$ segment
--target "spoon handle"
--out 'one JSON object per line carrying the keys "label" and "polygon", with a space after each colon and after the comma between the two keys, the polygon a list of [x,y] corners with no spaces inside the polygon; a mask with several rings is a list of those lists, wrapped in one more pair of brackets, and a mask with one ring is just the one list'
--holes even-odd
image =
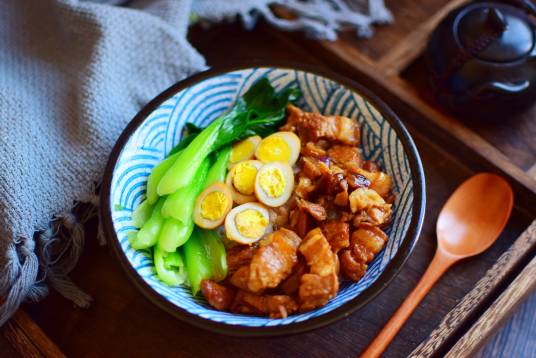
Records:
{"label": "spoon handle", "polygon": [[388,346],[418,305],[436,282],[443,274],[457,259],[451,256],[445,254],[438,249],[433,259],[418,284],[408,296],[372,342],[360,356],[362,358],[380,357],[380,356]]}

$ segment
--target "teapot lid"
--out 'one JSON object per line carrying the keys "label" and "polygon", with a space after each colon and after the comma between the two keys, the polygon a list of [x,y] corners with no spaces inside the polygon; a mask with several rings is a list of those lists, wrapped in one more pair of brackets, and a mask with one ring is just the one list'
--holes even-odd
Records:
{"label": "teapot lid", "polygon": [[494,62],[509,62],[514,61],[526,55],[532,50],[535,41],[533,31],[527,19],[523,17],[523,13],[512,7],[490,3],[483,3],[468,7],[466,12],[462,12],[457,25],[457,36],[462,46],[470,53],[479,59]]}

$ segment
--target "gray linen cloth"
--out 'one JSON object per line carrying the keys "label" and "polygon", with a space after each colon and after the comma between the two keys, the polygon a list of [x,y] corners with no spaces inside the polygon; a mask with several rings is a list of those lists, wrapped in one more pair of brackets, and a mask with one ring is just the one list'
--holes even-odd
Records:
{"label": "gray linen cloth", "polygon": [[[105,1],[82,2],[75,0],[0,0],[0,309],[0,326],[12,315],[24,299],[37,300],[47,294],[47,283],[80,307],[88,306],[91,298],[75,286],[66,275],[75,266],[83,246],[83,222],[95,212],[90,210],[75,216],[72,209],[76,202],[98,203],[95,190],[114,142],[128,122],[144,104],[173,83],[205,68],[204,59],[185,39],[191,13],[209,20],[218,21],[239,15],[247,28],[253,26],[257,17],[262,16],[275,25],[287,29],[301,29],[318,38],[333,39],[341,26],[352,25],[360,35],[370,34],[370,23],[390,21],[390,15],[380,0],[359,1],[348,3],[341,0],[278,0],[185,0]],[[298,14],[298,19],[291,21],[278,19],[270,11],[268,3],[284,4]]]}

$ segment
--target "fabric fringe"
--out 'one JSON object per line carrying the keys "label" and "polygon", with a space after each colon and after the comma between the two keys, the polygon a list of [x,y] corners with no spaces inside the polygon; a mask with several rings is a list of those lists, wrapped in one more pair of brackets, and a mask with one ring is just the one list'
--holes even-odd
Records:
{"label": "fabric fringe", "polygon": [[[96,215],[99,199],[98,195],[91,194],[81,199],[79,203],[86,203],[87,207],[77,216],[73,213],[74,209],[56,216],[55,220],[45,229],[40,232],[34,240],[21,238],[10,243],[6,251],[7,263],[1,272],[0,281],[0,294],[4,299],[0,307],[0,327],[16,312],[23,300],[38,301],[44,298],[48,293],[48,283],[65,298],[73,302],[77,307],[86,308],[91,304],[92,298],[75,284],[68,276],[76,265],[84,247],[85,233],[83,224]],[[99,244],[104,245],[105,243],[99,229]]]}
{"label": "fabric fringe", "polygon": [[[81,198],[80,202],[89,204],[87,209],[76,217],[73,210],[57,216],[55,222],[40,232],[34,240],[30,238],[16,238],[9,243],[4,253],[6,264],[0,272],[0,294],[4,300],[0,306],[0,327],[8,320],[26,298],[32,301],[38,301],[48,294],[47,282],[62,295],[73,302],[79,307],[88,307],[93,299],[74,284],[68,275],[76,266],[84,246],[85,236],[83,224],[90,218],[95,216],[99,202],[95,186],[87,197]],[[194,12],[203,19],[220,21],[226,18],[235,18],[238,13],[246,28],[251,29],[261,16],[274,26],[288,30],[302,30],[311,37],[319,39],[336,40],[338,30],[349,26],[355,28],[358,36],[372,36],[371,25],[375,23],[389,23],[393,21],[393,17],[384,4],[384,0],[311,0],[307,1],[291,0],[227,0],[219,2],[196,0],[193,4]],[[269,7],[274,4],[285,6],[298,16],[291,20],[278,18]],[[106,243],[99,223],[98,240],[102,246]],[[105,2],[123,3],[123,0],[101,0]]]}
{"label": "fabric fringe", "polygon": [[[312,38],[334,41],[337,37],[337,32],[346,28],[354,28],[358,37],[370,37],[373,33],[372,24],[385,24],[393,22],[393,16],[386,7],[383,0],[310,0],[306,1],[294,0],[227,0],[218,4],[207,0],[198,0],[193,3],[193,9],[197,18],[214,22],[219,22],[225,19],[232,20],[238,15],[247,29],[252,29],[260,16],[272,25],[281,29],[291,31],[302,31]],[[272,10],[271,5],[278,5],[288,9],[297,17],[292,19],[284,19],[277,16]]]}

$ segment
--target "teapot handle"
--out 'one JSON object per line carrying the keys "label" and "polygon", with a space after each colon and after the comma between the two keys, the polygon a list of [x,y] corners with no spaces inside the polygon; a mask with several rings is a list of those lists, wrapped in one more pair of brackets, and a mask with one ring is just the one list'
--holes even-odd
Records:
{"label": "teapot handle", "polygon": [[530,83],[528,80],[524,80],[514,83],[510,82],[506,82],[494,81],[486,83],[480,86],[476,90],[476,94],[478,97],[483,96],[494,93],[501,94],[515,94],[523,91],[529,87]]}

